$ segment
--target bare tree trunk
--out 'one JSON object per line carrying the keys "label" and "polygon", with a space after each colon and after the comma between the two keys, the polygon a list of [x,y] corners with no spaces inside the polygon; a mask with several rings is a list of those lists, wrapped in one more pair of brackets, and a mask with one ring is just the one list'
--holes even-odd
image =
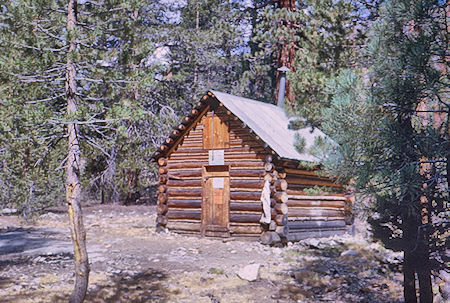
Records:
{"label": "bare tree trunk", "polygon": [[[78,124],[74,122],[68,123],[68,136],[69,140],[68,145],[67,175],[66,184],[66,197],[68,205],[69,222],[74,249],[75,277],[75,284],[73,292],[68,302],[75,303],[83,302],[87,291],[89,275],[89,265],[86,247],[86,235],[84,229],[80,199],[81,195],[80,170],[80,149],[78,137]],[[67,26],[68,40],[70,44],[67,59],[65,89],[67,101],[67,113],[72,121],[78,109],[76,92],[77,88],[76,77],[76,69],[72,59],[73,52],[76,52],[76,42],[73,36],[76,25],[76,0],[68,0]]]}

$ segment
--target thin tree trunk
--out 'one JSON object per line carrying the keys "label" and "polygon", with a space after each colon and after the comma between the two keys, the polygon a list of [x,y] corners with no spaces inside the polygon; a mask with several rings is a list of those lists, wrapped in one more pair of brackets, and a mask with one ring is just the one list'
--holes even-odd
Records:
{"label": "thin tree trunk", "polygon": [[423,261],[427,263],[423,265],[419,265],[419,267],[417,270],[417,274],[419,283],[419,287],[420,303],[432,303],[433,301],[433,294],[431,276],[431,271],[428,265],[429,261],[427,256],[425,257]]}
{"label": "thin tree trunk", "polygon": [[[80,149],[78,137],[78,125],[75,123],[68,123],[68,135],[69,139],[68,146],[67,174],[66,185],[66,197],[68,205],[69,222],[74,249],[75,277],[75,286],[69,300],[70,303],[78,303],[83,302],[87,291],[89,275],[89,265],[86,247],[86,235],[84,230],[80,198],[81,194],[80,171]],[[68,39],[70,42],[67,59],[65,89],[67,100],[67,113],[70,118],[78,112],[76,92],[77,88],[76,77],[76,68],[72,61],[73,54],[76,50],[76,45],[75,38],[72,36],[76,26],[76,0],[68,0],[67,27]]]}
{"label": "thin tree trunk", "polygon": [[[416,259],[413,251],[417,238],[417,227],[414,223],[414,219],[406,210],[402,217],[403,246],[404,254],[403,267],[404,283],[404,295],[405,303],[417,303],[417,299],[415,281],[415,271],[417,259]],[[404,199],[411,199],[408,197]]]}
{"label": "thin tree trunk", "polygon": [[410,252],[404,251],[403,271],[404,279],[404,295],[405,303],[417,303],[417,299],[415,283],[415,272],[414,268],[415,262],[414,258]]}

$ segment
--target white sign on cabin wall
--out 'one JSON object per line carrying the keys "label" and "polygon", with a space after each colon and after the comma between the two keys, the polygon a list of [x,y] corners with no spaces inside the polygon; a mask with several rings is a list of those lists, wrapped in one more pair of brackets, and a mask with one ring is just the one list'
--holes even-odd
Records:
{"label": "white sign on cabin wall", "polygon": [[224,165],[224,151],[223,149],[220,149],[216,150],[209,150],[209,165]]}
{"label": "white sign on cabin wall", "polygon": [[213,178],[212,182],[214,190],[215,189],[225,188],[224,187],[224,178],[222,177],[215,177],[216,178]]}

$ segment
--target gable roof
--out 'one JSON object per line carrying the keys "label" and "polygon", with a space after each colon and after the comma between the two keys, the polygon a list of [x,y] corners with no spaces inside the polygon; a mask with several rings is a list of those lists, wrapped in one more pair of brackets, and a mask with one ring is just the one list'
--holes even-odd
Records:
{"label": "gable roof", "polygon": [[[317,162],[320,160],[311,154],[298,152],[294,146],[297,132],[305,140],[305,150],[308,150],[314,143],[316,137],[327,137],[324,133],[316,128],[307,127],[297,130],[288,129],[289,118],[283,109],[275,105],[211,90],[202,98],[203,102],[210,102],[214,98],[244,123],[272,149],[279,157],[287,159],[311,162]],[[200,111],[202,103],[200,102],[194,109],[189,116],[185,117],[182,121],[193,123],[199,119],[201,115]],[[158,158],[172,148],[163,144],[153,157]],[[184,131],[178,135],[182,136],[187,131],[183,130]],[[198,117],[193,116],[194,110]],[[168,138],[166,142],[174,141]],[[183,128],[181,123],[179,129]],[[173,142],[175,145],[179,143]]]}

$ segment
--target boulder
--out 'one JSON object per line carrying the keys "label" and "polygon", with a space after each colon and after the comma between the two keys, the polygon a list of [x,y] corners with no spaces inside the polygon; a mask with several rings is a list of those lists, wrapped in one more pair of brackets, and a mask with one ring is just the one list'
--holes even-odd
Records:
{"label": "boulder", "polygon": [[251,264],[242,268],[238,271],[238,275],[241,279],[249,281],[254,281],[258,279],[260,264]]}

